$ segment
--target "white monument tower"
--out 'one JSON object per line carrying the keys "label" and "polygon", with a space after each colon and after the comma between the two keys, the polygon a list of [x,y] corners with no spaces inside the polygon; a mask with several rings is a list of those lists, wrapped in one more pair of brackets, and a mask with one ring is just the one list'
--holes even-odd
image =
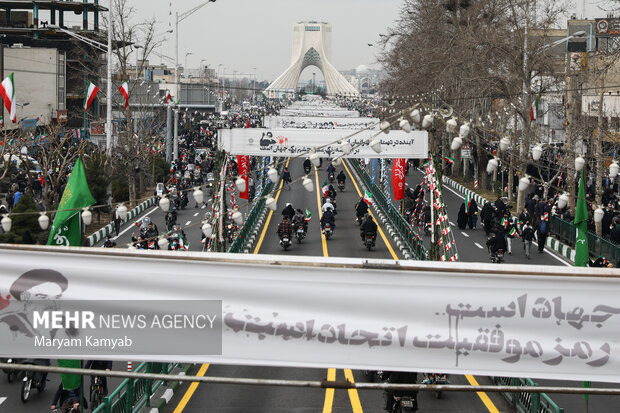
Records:
{"label": "white monument tower", "polygon": [[325,80],[328,95],[342,94],[347,95],[359,95],[358,91],[341,75],[331,63],[332,57],[332,24],[313,22],[299,22],[293,26],[293,39],[291,63],[284,73],[268,86],[266,92],[268,97],[278,97],[295,89],[302,71],[308,66],[315,66],[322,72]]}

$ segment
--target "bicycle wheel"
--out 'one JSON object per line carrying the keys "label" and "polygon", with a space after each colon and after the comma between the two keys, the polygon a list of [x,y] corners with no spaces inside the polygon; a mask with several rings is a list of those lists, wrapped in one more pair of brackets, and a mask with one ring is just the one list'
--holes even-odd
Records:
{"label": "bicycle wheel", "polygon": [[26,403],[29,397],[31,390],[32,381],[30,377],[29,377],[24,381],[22,383],[22,387],[20,396],[23,403]]}

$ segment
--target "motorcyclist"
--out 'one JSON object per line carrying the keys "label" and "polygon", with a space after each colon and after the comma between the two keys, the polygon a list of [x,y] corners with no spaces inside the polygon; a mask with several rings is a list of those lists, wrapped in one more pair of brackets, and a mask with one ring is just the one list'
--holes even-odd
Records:
{"label": "motorcyclist", "polygon": [[310,160],[308,159],[306,159],[303,164],[304,172],[305,173],[306,173],[310,172],[312,164]]}
{"label": "motorcyclist", "polygon": [[169,230],[171,230],[174,225],[176,224],[177,220],[177,214],[176,209],[172,208],[169,212],[166,213],[165,218],[168,229]]}
{"label": "motorcyclist", "polygon": [[293,227],[296,228],[300,225],[302,225],[304,230],[304,233],[308,233],[307,232],[308,225],[305,219],[305,216],[301,209],[295,209],[295,214],[292,220],[293,224]]}
{"label": "motorcyclist", "polygon": [[335,201],[337,194],[337,193],[333,185],[331,184],[330,184],[327,191],[327,197],[330,198]]}
{"label": "motorcyclist", "polygon": [[356,209],[356,217],[359,221],[368,211],[368,203],[364,202],[363,198],[360,198],[355,207]]}
{"label": "motorcyclist", "polygon": [[145,237],[150,239],[158,237],[159,233],[157,228],[153,222],[149,222],[147,228],[145,232]]}
{"label": "motorcyclist", "polygon": [[290,240],[292,233],[292,227],[291,223],[290,218],[288,215],[284,215],[283,218],[282,222],[278,225],[277,234],[281,240],[284,236],[288,236]]}
{"label": "motorcyclist", "polygon": [[[333,208],[329,205],[325,210],[321,218],[321,227],[322,231],[324,231],[325,225],[329,223],[333,231],[335,228],[335,216],[333,212]],[[325,209],[325,204],[324,207]]]}
{"label": "motorcyclist", "polygon": [[[417,392],[408,390],[388,390],[384,392],[384,398],[386,402],[385,411],[392,412],[395,401],[395,397],[411,397],[413,402],[413,411],[417,411]],[[411,372],[391,372],[388,379],[388,384],[416,384],[417,380],[417,373]]]}
{"label": "motorcyclist", "polygon": [[292,181],[291,175],[290,172],[286,166],[283,171],[282,179],[284,185],[288,185],[289,191],[290,189],[290,184]]}
{"label": "motorcyclist", "polygon": [[287,203],[286,206],[282,212],[283,217],[286,216],[291,221],[295,214],[295,210],[293,207],[291,203]]}
{"label": "motorcyclist", "polygon": [[376,240],[377,232],[377,226],[370,214],[366,214],[366,215],[360,229],[360,235],[363,243],[367,234],[371,234],[374,242]]}
{"label": "motorcyclist", "polygon": [[341,170],[337,176],[337,180],[339,184],[341,182],[344,183],[346,182],[346,173],[345,175],[344,170]]}
{"label": "motorcyclist", "polygon": [[487,240],[487,246],[492,257],[496,255],[498,250],[506,250],[507,246],[506,241],[506,237],[505,232],[503,227],[499,227],[493,236]]}
{"label": "motorcyclist", "polygon": [[112,248],[116,247],[116,243],[112,240],[110,235],[109,234],[106,238],[106,240],[104,243],[103,247],[106,248]]}
{"label": "motorcyclist", "polygon": [[331,162],[327,168],[328,179],[329,177],[333,177],[335,174],[335,168]]}
{"label": "motorcyclist", "polygon": [[330,197],[326,198],[322,208],[323,213],[325,213],[328,209],[333,211],[334,210],[334,206],[332,203]]}

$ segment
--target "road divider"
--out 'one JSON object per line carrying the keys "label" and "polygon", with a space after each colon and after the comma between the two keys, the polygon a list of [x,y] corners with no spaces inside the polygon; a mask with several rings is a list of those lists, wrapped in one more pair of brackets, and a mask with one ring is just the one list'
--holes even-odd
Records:
{"label": "road divider", "polygon": [[[87,237],[89,245],[91,247],[95,245],[100,241],[109,235],[113,233],[115,229],[114,222],[111,222],[105,226]],[[128,212],[127,218],[120,223],[123,225],[144,211],[151,206],[155,204],[156,197],[152,197],[143,202]]]}

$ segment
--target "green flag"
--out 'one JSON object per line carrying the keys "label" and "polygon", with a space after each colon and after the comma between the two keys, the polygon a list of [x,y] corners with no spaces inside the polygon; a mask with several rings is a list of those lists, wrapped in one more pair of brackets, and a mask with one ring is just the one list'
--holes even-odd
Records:
{"label": "green flag", "polygon": [[78,158],[72,171],[60,202],[59,207],[54,219],[47,245],[66,246],[81,246],[80,209],[95,204],[95,200],[90,193],[86,179],[84,167],[80,158]]}
{"label": "green flag", "polygon": [[589,261],[589,252],[587,232],[587,225],[588,215],[585,194],[585,186],[584,173],[582,168],[579,185],[574,222],[576,230],[575,266],[586,267]]}
{"label": "green flag", "polygon": [[469,214],[470,197],[468,193],[466,193],[465,200],[464,205],[465,203],[465,213],[468,214]]}
{"label": "green flag", "polygon": [[[61,379],[62,385],[64,390],[74,390],[80,387],[81,383],[81,376],[78,374],[61,373]],[[80,360],[76,360],[58,359],[57,362],[59,367],[68,368],[81,368]]]}

